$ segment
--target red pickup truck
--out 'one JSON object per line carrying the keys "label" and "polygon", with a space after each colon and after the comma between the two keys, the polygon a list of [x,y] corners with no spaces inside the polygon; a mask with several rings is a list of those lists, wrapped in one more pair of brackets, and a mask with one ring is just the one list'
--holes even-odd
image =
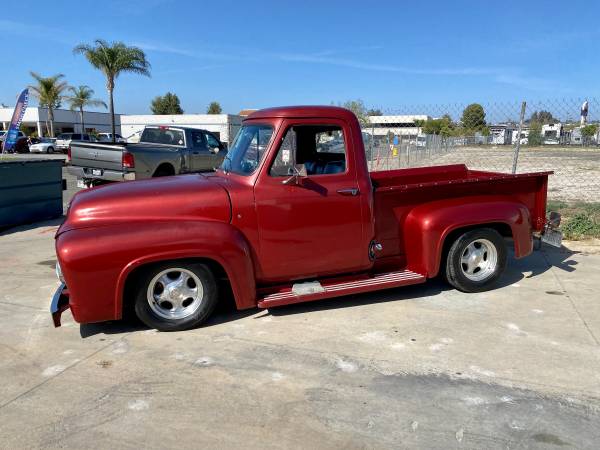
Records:
{"label": "red pickup truck", "polygon": [[56,327],[60,325],[60,314],[69,307],[76,321],[82,323],[119,319],[129,307],[149,327],[167,331],[189,329],[205,321],[229,287],[239,309],[263,308],[421,283],[441,273],[453,287],[468,293],[490,289],[505,269],[507,258],[505,238],[511,238],[517,259],[532,253],[534,232],[559,245],[558,216],[548,223],[545,210],[549,173],[508,174],[469,170],[464,164],[369,173],[359,123],[351,111],[336,107],[308,106],[265,109],[248,116],[220,168],[212,174],[191,174],[102,186],[80,192],[74,196],[65,221],[56,233],[57,272],[62,282],[50,305]]}

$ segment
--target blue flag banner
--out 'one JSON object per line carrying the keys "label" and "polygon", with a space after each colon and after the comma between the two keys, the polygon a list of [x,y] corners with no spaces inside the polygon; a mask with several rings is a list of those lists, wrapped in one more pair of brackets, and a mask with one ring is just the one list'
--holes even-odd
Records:
{"label": "blue flag banner", "polygon": [[17,141],[19,128],[23,119],[28,103],[29,95],[28,89],[26,87],[21,93],[18,98],[10,124],[4,142],[2,152],[10,152],[14,148]]}

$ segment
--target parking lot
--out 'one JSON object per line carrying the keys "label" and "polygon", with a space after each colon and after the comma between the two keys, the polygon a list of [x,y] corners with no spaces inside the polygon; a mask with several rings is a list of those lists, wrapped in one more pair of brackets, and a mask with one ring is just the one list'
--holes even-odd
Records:
{"label": "parking lot", "polygon": [[[450,289],[437,279],[422,285],[268,310],[235,311],[230,305],[221,305],[214,318],[202,328],[180,333],[159,333],[135,323],[117,322],[79,326],[65,312],[62,328],[54,329],[47,307],[55,287],[53,236],[60,219],[7,230],[0,234],[0,275],[3,282],[0,316],[0,373],[5,381],[0,390],[0,448],[357,448],[551,448],[555,447],[596,448],[600,437],[600,307],[597,300],[600,247],[592,243],[568,243],[560,250],[544,249],[523,260],[512,259],[498,289],[481,294],[465,294]],[[69,179],[65,203],[73,192],[74,180]]]}

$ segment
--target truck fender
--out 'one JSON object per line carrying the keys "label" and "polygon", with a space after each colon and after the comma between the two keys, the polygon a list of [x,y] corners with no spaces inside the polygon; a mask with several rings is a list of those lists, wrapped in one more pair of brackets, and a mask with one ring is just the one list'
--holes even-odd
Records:
{"label": "truck fender", "polygon": [[403,236],[409,269],[431,278],[438,274],[446,238],[455,230],[487,224],[503,224],[510,227],[514,243],[515,257],[520,258],[531,253],[533,246],[531,235],[531,220],[529,211],[525,205],[508,197],[501,196],[465,197],[435,201],[419,205],[411,210],[408,214],[404,225]]}
{"label": "truck fender", "polygon": [[[123,296],[126,280],[133,270],[149,263],[177,259],[206,259],[217,263],[224,269],[230,283],[235,300],[238,309],[248,309],[256,306],[256,292],[254,270],[250,247],[242,233],[228,223],[213,221],[191,221],[187,222],[151,224],[147,234],[154,237],[160,235],[169,237],[168,245],[164,246],[164,239],[159,243],[154,243],[152,238],[145,239],[143,254],[137,256],[129,261],[122,269],[119,274],[116,286],[115,299],[115,316],[120,318],[122,314]],[[136,234],[145,234],[144,226],[136,227]]]}

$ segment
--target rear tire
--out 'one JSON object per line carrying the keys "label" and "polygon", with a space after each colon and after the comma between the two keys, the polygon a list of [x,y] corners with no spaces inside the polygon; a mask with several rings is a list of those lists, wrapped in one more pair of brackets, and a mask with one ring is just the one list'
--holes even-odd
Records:
{"label": "rear tire", "polygon": [[48,147],[47,149],[47,153],[50,154],[50,153],[54,153],[54,148],[52,147]]}
{"label": "rear tire", "polygon": [[464,292],[481,292],[491,289],[505,270],[507,259],[507,252],[503,238],[496,230],[489,228],[480,228],[463,233],[453,243],[448,252],[446,263],[446,279],[455,288]]}
{"label": "rear tire", "polygon": [[200,263],[186,263],[174,261],[155,265],[144,272],[138,279],[135,289],[136,293],[134,309],[137,316],[145,325],[160,331],[181,331],[196,327],[202,323],[210,316],[217,302],[218,294],[218,287],[213,274],[209,267]]}

